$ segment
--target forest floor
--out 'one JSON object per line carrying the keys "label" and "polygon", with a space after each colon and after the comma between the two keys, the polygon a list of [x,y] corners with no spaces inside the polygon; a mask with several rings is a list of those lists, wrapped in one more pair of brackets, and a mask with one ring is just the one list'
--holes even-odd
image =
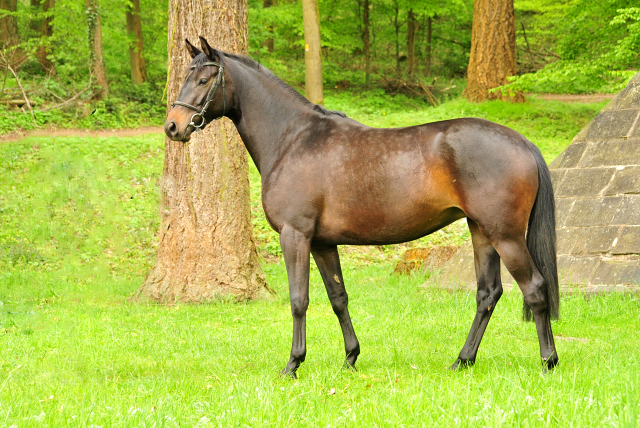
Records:
{"label": "forest floor", "polygon": [[568,103],[596,103],[610,100],[614,98],[617,94],[527,94],[527,98],[533,98],[545,100],[550,101],[558,101]]}

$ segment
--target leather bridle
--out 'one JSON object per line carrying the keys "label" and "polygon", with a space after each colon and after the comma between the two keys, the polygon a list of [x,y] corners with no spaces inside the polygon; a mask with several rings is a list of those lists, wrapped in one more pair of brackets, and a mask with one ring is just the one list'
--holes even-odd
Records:
{"label": "leather bridle", "polygon": [[[215,66],[219,67],[218,73],[203,103],[203,107],[200,109],[190,104],[182,102],[177,100],[172,103],[172,107],[179,105],[190,109],[196,111],[196,113],[192,115],[189,125],[194,127],[196,132],[205,126],[206,122],[204,115],[211,102],[216,91],[219,86],[222,85],[223,111],[221,117],[225,115],[226,111],[225,86],[224,67],[221,63],[211,62],[206,62],[201,65],[204,66]],[[194,118],[200,117],[201,121],[199,125],[195,124]],[[192,72],[197,66],[192,66],[191,68]]]}

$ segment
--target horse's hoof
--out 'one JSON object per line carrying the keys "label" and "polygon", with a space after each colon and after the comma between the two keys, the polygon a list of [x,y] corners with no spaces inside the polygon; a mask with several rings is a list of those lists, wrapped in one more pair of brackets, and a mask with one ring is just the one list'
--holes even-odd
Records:
{"label": "horse's hoof", "polygon": [[297,375],[295,370],[287,370],[285,367],[280,373],[281,377],[285,377],[293,379],[297,379]]}
{"label": "horse's hoof", "polygon": [[349,361],[345,361],[342,367],[343,370],[347,370],[355,372],[357,372],[357,369],[353,363],[352,365]]}
{"label": "horse's hoof", "polygon": [[474,365],[475,364],[475,360],[471,360],[458,358],[452,365],[449,370],[457,370],[466,368]]}
{"label": "horse's hoof", "polygon": [[558,357],[556,353],[555,353],[550,356],[550,357],[545,360],[545,359],[542,360],[543,366],[543,373],[548,373],[549,371],[553,371],[554,368],[558,365],[559,361]]}

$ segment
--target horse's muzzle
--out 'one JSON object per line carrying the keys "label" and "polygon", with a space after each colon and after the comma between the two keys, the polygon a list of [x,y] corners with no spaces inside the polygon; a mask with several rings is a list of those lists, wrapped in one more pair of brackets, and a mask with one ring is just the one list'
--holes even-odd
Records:
{"label": "horse's muzzle", "polygon": [[164,127],[165,134],[173,141],[182,141],[184,142],[189,141],[191,134],[194,129],[189,124],[188,115],[178,113],[172,110],[167,117]]}

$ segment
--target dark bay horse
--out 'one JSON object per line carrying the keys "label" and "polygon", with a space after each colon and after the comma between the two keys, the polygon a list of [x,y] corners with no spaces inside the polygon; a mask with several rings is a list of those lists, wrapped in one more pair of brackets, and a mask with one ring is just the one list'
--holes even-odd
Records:
{"label": "dark bay horse", "polygon": [[354,367],[360,349],[347,308],[348,300],[336,246],[344,244],[361,245],[393,244],[421,238],[465,216],[471,232],[477,279],[477,312],[465,344],[452,368],[473,364],[485,329],[503,291],[500,275],[501,258],[524,294],[524,317],[535,321],[544,368],[553,368],[558,362],[550,320],[558,316],[559,298],[556,260],[554,198],[548,169],[539,150],[518,132],[479,118],[464,118],[394,129],[374,129],[338,113],[313,104],[253,60],[212,49],[201,37],[201,52],[187,41],[187,47],[193,59],[180,93],[165,122],[165,133],[174,141],[188,141],[192,132],[223,115],[232,120],[262,177],[262,202],[268,222],[279,234],[287,270],[293,323],[293,338],[290,359],[283,373],[294,377],[306,354],[306,313],[309,302],[310,253],[314,257],[344,336],[347,367]]}

